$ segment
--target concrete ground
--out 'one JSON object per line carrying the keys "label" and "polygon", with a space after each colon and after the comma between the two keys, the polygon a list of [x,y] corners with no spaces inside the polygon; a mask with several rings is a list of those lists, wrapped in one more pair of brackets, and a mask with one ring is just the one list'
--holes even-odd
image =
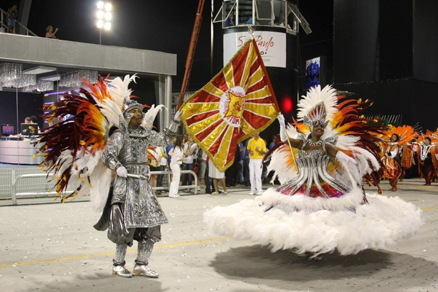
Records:
{"label": "concrete ground", "polygon": [[[208,233],[202,220],[202,215],[205,210],[218,205],[228,205],[248,197],[248,189],[231,188],[228,195],[190,195],[174,198],[163,197],[159,199],[171,223],[162,226],[163,240],[157,244],[151,257],[150,266],[161,274],[158,279],[135,277],[128,280],[110,275],[114,246],[106,237],[106,233],[95,231],[92,227],[100,215],[91,210],[89,202],[75,202],[63,204],[51,203],[25,205],[29,203],[45,202],[41,199],[20,201],[20,206],[0,206],[0,291],[204,291],[325,291],[438,291],[438,186],[422,186],[421,180],[408,180],[399,184],[399,189],[396,193],[384,192],[386,196],[399,196],[423,209],[425,224],[415,236],[384,250],[367,250],[358,254],[344,257],[334,254],[325,255],[321,261],[310,261],[286,250],[271,253],[269,249],[252,243],[218,236]],[[132,269],[137,247],[133,246],[127,253],[127,268]],[[383,190],[389,189],[389,185],[383,182]]]}

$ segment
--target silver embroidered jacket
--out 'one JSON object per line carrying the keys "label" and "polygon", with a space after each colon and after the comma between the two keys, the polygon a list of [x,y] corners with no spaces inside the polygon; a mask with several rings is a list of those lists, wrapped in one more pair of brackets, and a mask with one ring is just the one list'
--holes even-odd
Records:
{"label": "silver embroidered jacket", "polygon": [[[115,170],[122,165],[127,169],[128,174],[142,175],[149,178],[149,167],[147,161],[147,152],[148,146],[159,146],[166,147],[170,142],[170,137],[163,133],[158,133],[153,130],[147,130],[142,127],[135,128],[137,129],[130,128],[127,133],[117,130],[112,134],[108,140],[102,155],[102,161],[110,169]],[[115,177],[111,204],[120,203],[124,203],[124,219],[126,228],[144,228],[156,226],[167,222],[167,219],[153,191],[148,179],[128,178]]]}

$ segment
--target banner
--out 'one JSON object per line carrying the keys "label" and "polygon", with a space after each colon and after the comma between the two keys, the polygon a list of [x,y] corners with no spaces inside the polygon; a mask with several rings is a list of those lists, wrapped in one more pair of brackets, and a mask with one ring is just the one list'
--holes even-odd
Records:
{"label": "banner", "polygon": [[208,155],[218,169],[223,172],[233,164],[234,158],[238,143],[250,137],[256,132],[262,131],[272,123],[280,112],[277,103],[273,89],[256,44],[254,40],[248,40],[231,60],[211,81],[190,97],[181,107],[181,119],[188,133],[202,150]]}
{"label": "banner", "polygon": [[[254,38],[256,42],[264,63],[265,67],[273,67],[286,68],[286,33],[267,31],[254,31]],[[252,35],[248,32],[238,32],[234,33],[228,33],[224,34],[223,45],[223,51],[224,53],[223,58],[225,65],[243,45],[247,40],[252,38]]]}

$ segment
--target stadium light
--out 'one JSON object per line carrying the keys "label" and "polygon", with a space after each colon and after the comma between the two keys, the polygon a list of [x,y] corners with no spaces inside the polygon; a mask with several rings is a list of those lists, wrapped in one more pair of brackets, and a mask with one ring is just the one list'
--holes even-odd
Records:
{"label": "stadium light", "polygon": [[112,4],[110,2],[98,1],[97,4],[96,19],[97,17],[96,25],[99,30],[99,44],[101,44],[101,41],[102,29],[108,31],[110,30],[112,26],[111,22],[112,18],[112,14],[111,12],[112,8]]}

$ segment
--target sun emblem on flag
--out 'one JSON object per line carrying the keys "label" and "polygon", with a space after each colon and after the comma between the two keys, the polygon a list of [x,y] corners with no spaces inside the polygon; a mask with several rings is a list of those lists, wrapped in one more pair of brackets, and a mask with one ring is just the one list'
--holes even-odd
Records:
{"label": "sun emblem on flag", "polygon": [[278,117],[279,110],[271,83],[254,40],[249,40],[220,72],[198,91],[187,99],[181,108],[181,119],[188,133],[219,170],[223,172],[234,163],[234,157],[238,143],[248,138],[255,132],[260,132],[271,124]]}
{"label": "sun emblem on flag", "polygon": [[246,94],[244,88],[240,87],[234,87],[224,92],[221,98],[219,106],[219,110],[222,117],[227,124],[233,127],[240,127],[241,123],[241,120],[244,109],[245,96]]}

